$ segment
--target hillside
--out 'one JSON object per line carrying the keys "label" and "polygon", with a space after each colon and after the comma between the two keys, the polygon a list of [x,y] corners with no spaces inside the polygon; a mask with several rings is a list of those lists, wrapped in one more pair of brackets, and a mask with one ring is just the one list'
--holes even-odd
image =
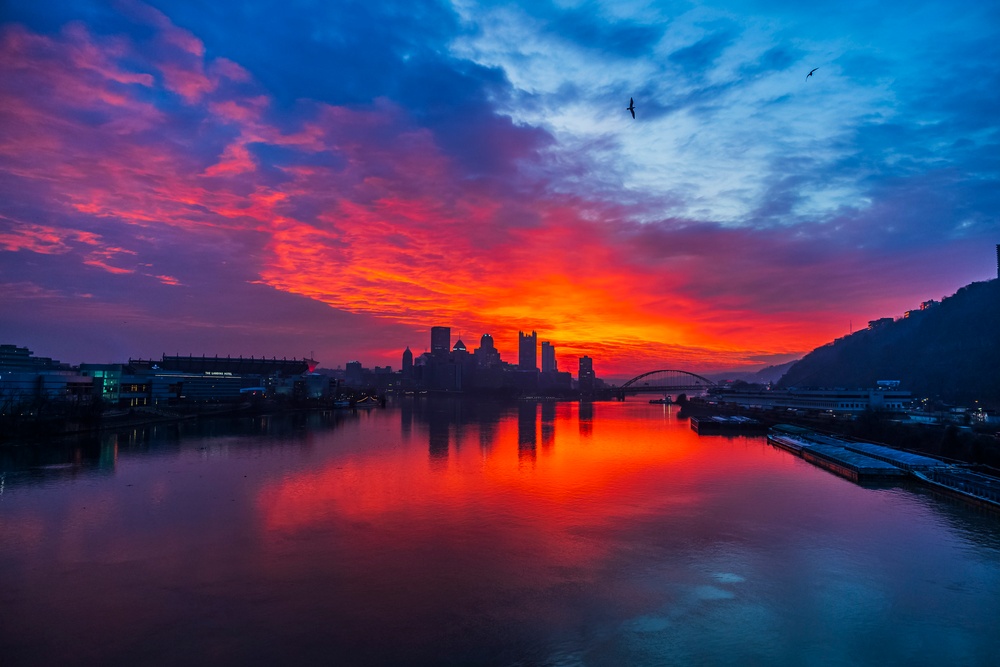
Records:
{"label": "hillside", "polygon": [[880,380],[897,380],[916,397],[938,398],[947,402],[971,405],[977,400],[985,407],[1000,408],[1000,280],[969,284],[929,309],[911,312],[909,316],[852,334],[813,351],[791,367],[778,383],[782,387],[872,387]]}
{"label": "hillside", "polygon": [[799,360],[795,360],[778,365],[771,365],[757,371],[731,371],[709,375],[707,377],[712,380],[720,382],[729,381],[741,381],[753,384],[760,384],[765,385],[771,383],[776,383],[788,370],[794,364]]}

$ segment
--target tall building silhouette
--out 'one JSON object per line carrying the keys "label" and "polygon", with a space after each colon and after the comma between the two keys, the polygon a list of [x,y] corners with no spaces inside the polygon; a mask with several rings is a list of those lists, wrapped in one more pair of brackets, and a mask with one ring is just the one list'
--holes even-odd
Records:
{"label": "tall building silhouette", "polygon": [[495,347],[493,338],[491,334],[487,333],[481,337],[480,346],[474,352],[474,356],[477,366],[481,368],[491,368],[500,366],[501,360],[499,352]]}
{"label": "tall building silhouette", "polygon": [[437,357],[447,357],[451,349],[450,338],[450,327],[435,326],[431,328],[431,354]]}
{"label": "tall building silhouette", "polygon": [[557,371],[557,367],[555,355],[555,347],[549,342],[541,342],[541,371],[544,373],[553,373]]}
{"label": "tall building silhouette", "polygon": [[413,366],[413,355],[408,346],[407,346],[402,355],[402,376],[407,379],[412,376]]}
{"label": "tall building silhouette", "polygon": [[579,359],[579,388],[582,394],[593,393],[595,386],[595,376],[592,359],[588,356],[584,356]]}
{"label": "tall building silhouette", "polygon": [[997,262],[997,278],[1000,279],[1000,244],[996,244]]}
{"label": "tall building silhouette", "polygon": [[519,348],[518,366],[520,370],[537,370],[537,333],[534,331],[529,335],[519,331]]}

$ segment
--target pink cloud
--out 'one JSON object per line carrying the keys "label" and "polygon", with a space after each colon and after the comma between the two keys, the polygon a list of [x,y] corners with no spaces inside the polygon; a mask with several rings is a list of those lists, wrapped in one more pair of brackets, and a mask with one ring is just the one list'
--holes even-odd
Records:
{"label": "pink cloud", "polygon": [[119,247],[107,246],[102,248],[88,252],[82,263],[87,266],[99,268],[111,274],[121,275],[137,273],[135,268],[127,268],[113,265],[110,262],[123,255],[133,257],[139,254],[135,251]]}
{"label": "pink cloud", "polygon": [[203,173],[207,176],[231,176],[251,172],[255,169],[256,165],[244,143],[237,141],[228,145],[220,158],[219,162],[207,168]]}
{"label": "pink cloud", "polygon": [[170,62],[160,62],[159,68],[164,78],[164,83],[167,89],[180,95],[190,104],[198,103],[207,94],[211,92],[216,88],[216,84],[205,75],[200,62],[193,65]]}
{"label": "pink cloud", "polygon": [[83,261],[83,264],[104,270],[106,272],[118,275],[129,274],[135,273],[135,270],[112,266],[102,259],[98,257],[93,257]]}
{"label": "pink cloud", "polygon": [[70,252],[73,244],[81,244],[91,246],[99,245],[100,237],[95,234],[79,230],[53,227],[29,223],[18,223],[13,225],[11,231],[0,231],[0,247],[5,251],[15,252],[25,250],[42,254],[64,254]]}
{"label": "pink cloud", "polygon": [[248,82],[252,80],[252,77],[248,71],[238,64],[224,57],[213,59],[210,68],[211,73],[216,77],[224,77],[237,82]]}
{"label": "pink cloud", "polygon": [[150,5],[134,0],[118,0],[119,7],[138,21],[159,29],[158,35],[161,40],[176,47],[189,54],[199,57],[203,56],[205,51],[203,42],[190,32],[174,25],[172,21],[166,15]]}
{"label": "pink cloud", "polygon": [[262,111],[269,103],[269,99],[265,96],[257,96],[255,97],[236,100],[230,99],[209,103],[209,109],[215,116],[238,125],[256,128],[261,121]]}
{"label": "pink cloud", "polygon": [[132,72],[116,65],[109,53],[122,52],[124,47],[116,40],[105,40],[112,45],[105,51],[105,43],[95,43],[82,26],[71,25],[63,32],[62,41],[29,33],[24,28],[14,25],[0,29],[0,67],[5,73],[2,84],[3,101],[0,105],[0,114],[8,131],[0,133],[0,154],[17,155],[28,148],[57,150],[63,145],[59,140],[67,135],[73,121],[66,116],[67,110],[87,109],[116,115],[114,129],[123,133],[134,132],[164,119],[164,115],[150,103],[133,94],[131,88],[135,85],[145,86],[153,81],[148,74]]}
{"label": "pink cloud", "polygon": [[118,66],[112,59],[128,54],[128,45],[123,39],[111,38],[100,46],[94,43],[84,24],[74,23],[68,25],[62,33],[71,40],[72,45],[67,54],[71,65],[80,70],[92,70],[104,78],[121,84],[138,84],[150,88],[155,81],[150,73],[127,71]]}

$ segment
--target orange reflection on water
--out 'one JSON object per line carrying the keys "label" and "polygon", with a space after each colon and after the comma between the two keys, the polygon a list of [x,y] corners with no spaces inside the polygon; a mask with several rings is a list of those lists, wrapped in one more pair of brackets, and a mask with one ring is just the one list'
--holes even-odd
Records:
{"label": "orange reflection on water", "polygon": [[[370,417],[379,426],[377,439],[345,450],[343,430],[316,448],[331,453],[321,466],[285,475],[274,487],[262,490],[257,500],[263,543],[276,547],[297,535],[330,540],[330,549],[341,549],[345,530],[357,549],[412,552],[417,559],[427,556],[421,549],[447,545],[450,554],[482,550],[481,544],[496,544],[497,553],[529,555],[553,566],[577,566],[601,556],[615,542],[593,537],[594,531],[613,531],[623,519],[696,513],[705,493],[702,476],[728,474],[714,466],[710,439],[699,439],[676,414],[676,409],[632,404],[598,404],[582,408],[576,403],[541,404],[524,403],[485,422],[432,413],[411,418],[408,440],[392,421],[407,422],[402,412],[391,410]],[[747,458],[737,474],[744,476],[761,463],[759,452]],[[463,543],[475,540],[477,548]]]}

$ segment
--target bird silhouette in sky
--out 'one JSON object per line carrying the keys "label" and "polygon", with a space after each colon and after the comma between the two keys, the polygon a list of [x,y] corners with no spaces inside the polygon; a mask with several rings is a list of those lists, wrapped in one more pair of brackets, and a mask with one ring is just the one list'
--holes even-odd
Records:
{"label": "bird silhouette in sky", "polygon": [[806,80],[813,75],[813,74],[818,68],[819,67],[815,68],[814,68],[807,74],[806,79]]}
{"label": "bird silhouette in sky", "polygon": [[630,97],[630,104],[627,108],[631,113],[633,119],[635,119],[635,110],[633,98]]}

